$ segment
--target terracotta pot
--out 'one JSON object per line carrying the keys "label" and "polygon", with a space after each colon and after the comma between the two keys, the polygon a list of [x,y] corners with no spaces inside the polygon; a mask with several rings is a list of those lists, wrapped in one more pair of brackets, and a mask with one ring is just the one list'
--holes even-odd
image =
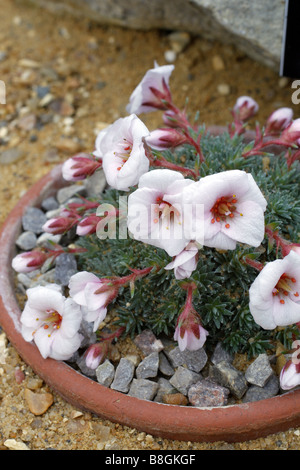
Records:
{"label": "terracotta pot", "polygon": [[103,418],[164,438],[188,441],[209,442],[221,441],[236,442],[253,439],[300,425],[300,390],[295,391],[266,400],[245,404],[222,407],[199,409],[201,408],[168,405],[137,399],[105,387],[77,372],[65,363],[49,359],[44,360],[35,345],[24,341],[20,333],[19,317],[21,313],[15,297],[11,260],[15,253],[15,241],[21,230],[21,217],[28,206],[37,206],[45,196],[55,193],[62,184],[60,165],[35,184],[20,201],[8,217],[0,233],[0,322],[9,339],[25,362],[54,390],[74,406],[91,412]]}

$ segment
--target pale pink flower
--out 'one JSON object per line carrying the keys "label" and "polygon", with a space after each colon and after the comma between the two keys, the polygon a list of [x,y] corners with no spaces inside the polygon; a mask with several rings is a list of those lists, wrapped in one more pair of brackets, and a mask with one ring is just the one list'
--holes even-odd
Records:
{"label": "pale pink flower", "polygon": [[142,121],[136,115],[132,115],[116,120],[113,124],[103,131],[101,131],[96,140],[96,154],[102,158],[102,164],[107,183],[112,187],[119,190],[129,190],[129,187],[137,184],[141,175],[145,173],[149,170],[149,161],[146,155],[144,147],[143,139],[149,135],[149,131]]}
{"label": "pale pink flower", "polygon": [[182,174],[172,170],[166,169],[153,170],[143,175],[140,179],[138,189],[129,195],[128,202],[128,228],[129,232],[134,238],[143,242],[163,249],[171,256],[177,256],[186,246],[190,240],[185,237],[183,222],[183,208],[181,204],[181,195],[184,188],[193,183],[191,180],[185,179]]}
{"label": "pale pink flower", "polygon": [[236,115],[241,121],[246,121],[252,117],[256,114],[259,108],[259,106],[256,101],[252,98],[248,96],[242,96],[237,99],[237,100],[233,108],[233,111]]}
{"label": "pale pink flower", "polygon": [[68,181],[77,181],[82,180],[95,173],[96,170],[102,166],[102,162],[97,160],[93,159],[86,154],[82,153],[74,156],[65,161],[62,167],[62,174],[64,179]]}
{"label": "pale pink flower", "polygon": [[281,371],[280,376],[280,385],[283,390],[290,390],[300,385],[300,369],[299,364],[292,363],[294,362],[292,361],[288,361],[284,366]]}
{"label": "pale pink flower", "polygon": [[202,348],[207,339],[208,333],[199,323],[196,322],[188,327],[183,323],[177,326],[175,330],[174,336],[174,340],[178,342],[179,349],[182,351],[187,350],[191,351],[195,351]]}
{"label": "pale pink flower", "polygon": [[20,319],[22,327],[22,334],[25,340],[29,342],[34,341],[44,359],[48,357],[58,360],[67,360],[78,350],[81,344],[82,338],[79,333],[82,317],[81,308],[71,299],[66,299],[59,291],[59,286],[54,285],[50,287],[42,286],[35,287],[27,290],[27,295],[28,299]]}
{"label": "pale pink flower", "polygon": [[290,108],[284,107],[276,110],[272,113],[271,114],[267,120],[265,133],[268,134],[276,134],[284,130],[292,121],[293,115],[293,110]]}
{"label": "pale pink flower", "polygon": [[196,269],[198,260],[198,248],[194,242],[190,242],[181,253],[174,257],[173,261],[168,264],[164,269],[169,270],[174,269],[174,274],[176,279],[182,279],[189,278],[194,270]]}
{"label": "pale pink flower", "polygon": [[[186,188],[183,194],[184,204],[203,206],[203,212],[199,211],[199,215],[194,215],[194,222],[197,221],[199,227],[203,224],[204,238],[197,241],[201,244],[219,249],[235,249],[237,243],[242,243],[257,247],[260,245],[264,237],[264,213],[267,203],[251,174],[238,170],[230,170],[204,177]],[[197,240],[197,232],[192,223],[190,238],[192,240]]]}
{"label": "pale pink flower", "polygon": [[100,279],[95,275],[89,272],[83,271],[72,276],[69,282],[69,293],[73,300],[82,307],[82,311],[85,318],[88,322],[94,322],[94,331],[96,331],[99,325],[104,319],[107,313],[107,306],[116,295],[117,293],[116,288],[108,281],[104,279]]}
{"label": "pale pink flower", "polygon": [[159,66],[155,61],[154,68],[148,70],[143,78],[131,95],[126,109],[129,114],[133,113],[137,114],[150,112],[159,109],[166,109],[163,100],[170,101],[170,97],[169,82],[170,76],[174,69],[174,65],[169,65]]}
{"label": "pale pink flower", "polygon": [[278,259],[267,263],[263,268],[251,286],[249,292],[249,305],[250,311],[256,323],[266,330],[270,330],[280,326],[285,326],[294,324],[300,321],[300,256],[291,250],[289,254],[282,259]]}
{"label": "pale pink flower", "polygon": [[33,250],[34,251],[20,253],[13,258],[12,262],[12,266],[15,271],[21,273],[27,273],[35,270],[41,267],[47,259],[47,255],[41,251]]}
{"label": "pale pink flower", "polygon": [[146,141],[149,146],[157,150],[163,150],[176,147],[183,144],[187,142],[187,138],[176,129],[172,128],[160,128],[162,129],[157,129],[151,132],[149,137],[146,138]]}

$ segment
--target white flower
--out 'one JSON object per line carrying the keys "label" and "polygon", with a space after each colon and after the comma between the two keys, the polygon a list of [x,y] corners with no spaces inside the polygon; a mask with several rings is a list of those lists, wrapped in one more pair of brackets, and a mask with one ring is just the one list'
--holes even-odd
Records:
{"label": "white flower", "polygon": [[43,358],[49,357],[58,360],[67,360],[79,349],[82,338],[78,331],[81,325],[82,315],[80,307],[71,299],[66,299],[59,291],[59,286],[54,285],[49,287],[43,286],[35,287],[27,290],[28,299],[25,306],[20,319],[22,326],[22,334],[25,340],[29,342],[33,340],[38,348]]}
{"label": "white flower", "polygon": [[198,260],[198,248],[194,242],[190,242],[181,253],[178,254],[164,269],[169,270],[174,269],[174,274],[176,279],[184,279],[190,277],[193,271],[196,269]]}
{"label": "white flower", "polygon": [[[235,249],[237,242],[247,244],[256,247],[260,245],[264,237],[264,213],[267,203],[251,174],[238,170],[231,170],[207,176],[194,183],[185,189],[183,195],[185,204],[198,205],[203,205],[203,211],[193,216],[194,222],[197,221],[199,227],[203,224],[204,236],[204,241],[202,238],[202,233],[199,243],[210,247],[214,247],[218,249]],[[197,240],[197,228],[191,227],[192,232],[190,238]]]}
{"label": "white flower", "polygon": [[169,89],[168,87],[170,75],[174,69],[174,65],[170,65],[158,66],[155,61],[154,68],[148,70],[139,84],[131,94],[129,103],[126,109],[129,114],[134,113],[138,114],[151,112],[157,109],[164,109],[162,101],[164,99],[168,99],[170,95]]}
{"label": "white flower", "polygon": [[129,195],[128,202],[128,230],[134,238],[148,244],[162,248],[171,256],[176,256],[183,250],[190,240],[185,238],[183,223],[183,209],[181,205],[181,194],[184,188],[194,182],[185,178],[178,172],[166,169],[151,171],[141,177],[139,183],[138,189]]}
{"label": "white flower", "polygon": [[145,173],[149,170],[149,161],[145,153],[143,138],[149,135],[149,131],[142,121],[134,114],[124,118],[120,118],[107,128],[100,132],[96,140],[96,151],[93,153],[102,159],[102,164],[106,179],[108,184],[115,189],[128,191],[129,187],[137,184],[141,175]]}
{"label": "white flower", "polygon": [[292,250],[286,257],[267,263],[261,271],[251,286],[249,292],[250,301],[249,304],[250,311],[256,323],[266,330],[274,329],[278,326],[285,326],[300,322],[300,256]]}
{"label": "white flower", "polygon": [[74,274],[70,279],[69,284],[69,293],[73,300],[82,307],[82,311],[86,321],[94,323],[94,331],[96,331],[99,325],[104,319],[107,313],[107,306],[114,296],[116,292],[114,288],[104,281],[100,279],[95,275],[88,272],[85,271]]}

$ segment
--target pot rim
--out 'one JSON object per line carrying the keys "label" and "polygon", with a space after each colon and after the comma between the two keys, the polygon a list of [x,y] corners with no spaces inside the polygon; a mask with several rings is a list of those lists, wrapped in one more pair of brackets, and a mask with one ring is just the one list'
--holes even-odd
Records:
{"label": "pot rim", "polygon": [[163,404],[139,399],[105,387],[75,370],[66,363],[49,358],[43,359],[35,345],[24,340],[20,332],[19,319],[21,312],[16,299],[13,278],[14,274],[10,263],[15,253],[15,241],[21,230],[21,218],[27,207],[39,205],[44,197],[55,193],[63,184],[60,164],[32,186],[9,214],[0,231],[0,323],[8,338],[24,361],[55,391],[70,403],[79,408],[93,413],[101,418],[137,429],[162,438],[199,442],[214,442],[218,441],[239,442],[265,436],[300,425],[300,389],[292,391],[276,397],[249,403],[210,408],[202,408]]}

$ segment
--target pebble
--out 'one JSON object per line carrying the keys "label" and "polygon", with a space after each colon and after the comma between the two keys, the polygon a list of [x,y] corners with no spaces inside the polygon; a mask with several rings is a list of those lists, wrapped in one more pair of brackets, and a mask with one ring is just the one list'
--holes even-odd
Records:
{"label": "pebble", "polygon": [[84,180],[84,185],[87,195],[87,197],[95,197],[100,195],[104,190],[107,184],[104,172],[103,170],[97,170],[93,175],[88,178]]}
{"label": "pebble", "polygon": [[221,71],[225,69],[225,65],[223,60],[221,56],[217,55],[216,55],[212,57],[212,65],[214,70],[217,71]]}
{"label": "pebble", "polygon": [[180,31],[176,31],[171,33],[168,35],[168,40],[171,47],[174,52],[178,54],[184,51],[191,41],[191,36],[188,32]]}
{"label": "pebble", "polygon": [[133,378],[134,374],[135,367],[133,362],[125,358],[121,358],[121,359],[116,369],[114,379],[111,385],[112,389],[125,393],[129,391],[130,384]]}
{"label": "pebble", "polygon": [[164,57],[166,61],[166,62],[171,63],[172,63],[176,60],[177,56],[176,52],[173,50],[168,50],[164,52]]}
{"label": "pebble", "polygon": [[13,163],[19,160],[23,157],[24,154],[22,150],[16,147],[15,148],[11,148],[4,151],[0,153],[0,164],[4,165]]}
{"label": "pebble", "polygon": [[157,382],[158,386],[157,394],[156,395],[154,401],[157,402],[163,403],[163,397],[167,394],[173,393],[177,393],[178,391],[170,384],[169,380],[166,379],[162,377],[160,377]]}
{"label": "pebble", "polygon": [[136,375],[137,379],[144,379],[152,377],[156,377],[157,375],[159,363],[159,356],[158,352],[154,352],[147,356],[141,361],[136,369]]}
{"label": "pebble", "polygon": [[229,95],[231,91],[230,86],[228,84],[224,83],[217,85],[217,90],[220,95],[225,96]]}
{"label": "pebble", "polygon": [[41,206],[43,210],[47,212],[48,211],[58,209],[59,205],[59,204],[55,197],[54,196],[50,196],[43,200]]}
{"label": "pebble", "polygon": [[171,405],[186,406],[188,403],[188,399],[183,394],[179,393],[172,393],[168,394],[165,394],[162,399],[163,403]]}
{"label": "pebble", "polygon": [[160,352],[159,355],[159,370],[163,375],[168,376],[172,376],[175,372],[174,368],[172,367],[167,358],[163,352]]}
{"label": "pebble", "polygon": [[192,384],[198,382],[201,377],[200,375],[184,367],[180,366],[176,370],[175,374],[171,377],[170,382],[176,389],[184,395],[187,395],[188,390]]}
{"label": "pebble", "polygon": [[37,416],[44,414],[53,403],[54,399],[52,394],[50,393],[45,392],[41,393],[31,391],[30,389],[26,388],[24,392],[24,397],[28,405],[30,412]]}
{"label": "pebble", "polygon": [[85,193],[85,189],[84,185],[77,184],[73,184],[65,187],[58,190],[57,195],[57,200],[59,204],[63,204],[67,202],[69,199],[78,194],[84,195]]}
{"label": "pebble", "polygon": [[8,439],[4,441],[4,446],[8,448],[10,450],[22,450],[20,451],[30,450],[28,446],[23,442],[21,441],[17,441],[14,439]]}
{"label": "pebble", "polygon": [[199,372],[203,369],[207,362],[208,357],[203,347],[196,351],[187,351],[189,350],[181,351],[180,348],[177,346],[171,349],[165,350],[165,353],[174,369],[180,366],[185,366],[189,369],[195,372]]}
{"label": "pebble", "polygon": [[156,382],[149,380],[141,378],[142,379],[135,379],[135,377],[132,381],[128,394],[130,396],[132,396],[141,399],[148,400],[152,400],[155,396],[158,389],[158,385]]}
{"label": "pebble", "polygon": [[153,352],[159,352],[164,349],[164,347],[161,341],[155,337],[155,336],[151,330],[145,330],[135,337],[134,342],[142,352],[146,355],[148,355]]}
{"label": "pebble", "polygon": [[63,253],[56,258],[55,273],[54,272],[55,282],[63,286],[67,286],[72,275],[76,274],[78,272],[77,267],[77,263],[75,255],[68,253]]}
{"label": "pebble", "polygon": [[110,386],[114,378],[115,373],[115,369],[112,363],[107,359],[102,363],[104,364],[100,364],[96,370],[96,374],[97,380],[100,384],[106,387]]}
{"label": "pebble", "polygon": [[29,251],[35,247],[36,246],[37,238],[36,234],[31,231],[25,231],[18,237],[16,241],[16,245],[21,249],[25,251]]}
{"label": "pebble", "polygon": [[221,385],[229,389],[235,398],[240,399],[247,392],[248,386],[243,373],[235,368],[232,364],[223,361],[211,367],[209,373],[209,377]]}
{"label": "pebble", "polygon": [[225,361],[231,363],[232,363],[234,358],[233,354],[230,353],[225,350],[221,342],[218,342],[216,346],[211,357],[211,361],[213,364],[217,364],[220,362]]}
{"label": "pebble", "polygon": [[227,404],[228,397],[230,392],[227,388],[221,386],[209,380],[203,379],[190,387],[188,393],[189,402],[194,406],[201,407],[212,407],[223,406]]}
{"label": "pebble", "polygon": [[256,385],[260,387],[264,387],[267,382],[273,374],[273,370],[270,364],[267,354],[260,354],[250,365],[247,369],[245,373],[245,378],[247,382],[253,385]]}
{"label": "pebble", "polygon": [[245,403],[263,400],[269,398],[271,398],[277,395],[279,391],[279,381],[278,377],[273,374],[269,380],[264,387],[260,387],[255,385],[250,386],[247,391],[242,400],[244,404]]}
{"label": "pebble", "polygon": [[47,219],[46,215],[44,213],[41,209],[34,207],[29,207],[26,211],[22,218],[22,222],[23,228],[26,231],[30,231],[36,234],[41,234],[43,231],[43,225],[46,223]]}

